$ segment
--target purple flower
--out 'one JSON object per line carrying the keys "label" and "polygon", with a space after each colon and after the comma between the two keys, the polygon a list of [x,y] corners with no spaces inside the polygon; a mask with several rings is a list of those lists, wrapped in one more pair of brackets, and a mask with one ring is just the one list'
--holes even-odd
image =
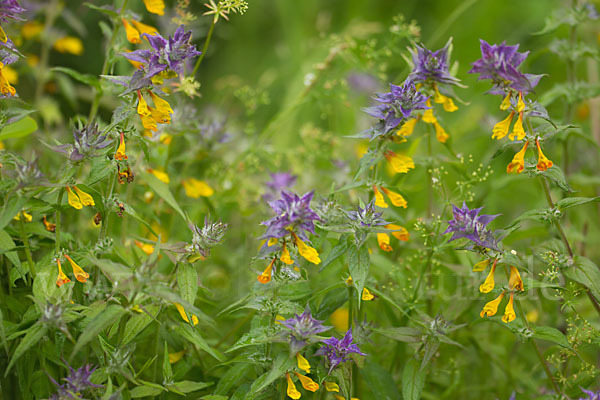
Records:
{"label": "purple flower", "polygon": [[274,200],[276,195],[278,195],[284,189],[289,188],[295,184],[297,176],[291,174],[286,172],[278,172],[270,174],[271,180],[264,184],[269,188],[271,192],[265,193],[262,197],[265,201],[270,202]]}
{"label": "purple flower", "polygon": [[428,98],[418,91],[412,81],[407,81],[401,87],[390,83],[390,92],[376,94],[373,99],[382,104],[364,109],[365,112],[374,117],[378,118],[384,122],[384,133],[388,132],[399,125],[403,119],[408,119],[415,110],[431,108],[425,104]]}
{"label": "purple flower", "polygon": [[318,215],[309,207],[314,194],[313,190],[300,197],[294,193],[283,191],[281,193],[281,199],[268,203],[277,215],[269,220],[262,223],[267,226],[267,230],[261,239],[278,238],[284,237],[289,233],[288,229],[292,230],[303,240],[309,240],[305,232],[315,233],[314,228],[314,221],[319,219]]}
{"label": "purple flower", "polygon": [[26,10],[21,6],[17,0],[0,0],[0,21],[6,22],[10,19],[23,20],[19,15]]}
{"label": "purple flower", "polygon": [[73,129],[74,145],[69,144],[52,147],[56,151],[66,154],[71,161],[80,161],[86,157],[93,157],[97,156],[96,151],[103,149],[110,145],[112,141],[108,136],[99,131],[97,123],[95,123]]}
{"label": "purple flower", "polygon": [[492,232],[485,227],[500,214],[494,215],[478,215],[482,208],[470,210],[463,201],[462,209],[453,205],[453,215],[454,219],[448,222],[449,226],[444,234],[451,232],[454,234],[450,240],[451,241],[461,238],[466,238],[472,241],[477,245],[483,247],[498,250],[497,242]]}
{"label": "purple flower", "polygon": [[411,50],[412,58],[414,66],[412,73],[408,76],[411,81],[425,81],[429,80],[446,84],[456,84],[459,80],[449,74],[449,56],[451,41],[450,39],[443,48],[433,52],[422,46],[416,45],[416,49]]}
{"label": "purple flower", "polygon": [[588,396],[584,398],[583,397],[578,400],[600,400],[600,391],[598,392],[589,391],[582,388],[582,391]]}
{"label": "purple flower", "polygon": [[511,89],[522,92],[527,93],[531,92],[538,83],[542,75],[524,74],[517,69],[522,62],[527,58],[529,52],[521,53],[518,52],[519,45],[510,46],[503,42],[498,45],[491,45],[480,38],[480,45],[482,58],[474,62],[469,73],[476,73],[480,74],[478,80],[490,79],[494,85],[490,93],[495,94],[504,94],[505,89]]}
{"label": "purple flower", "polygon": [[295,316],[280,323],[282,325],[290,330],[289,338],[291,353],[296,354],[303,348],[320,333],[329,330],[331,327],[321,325],[323,321],[317,320],[311,315],[310,309],[307,305],[302,315],[295,314]]}
{"label": "purple flower", "polygon": [[54,400],[63,399],[77,399],[82,398],[73,396],[75,394],[80,395],[87,390],[93,388],[97,388],[104,387],[101,385],[94,384],[89,380],[95,368],[91,369],[91,364],[86,365],[76,370],[67,364],[70,372],[68,376],[62,379],[66,382],[60,386],[51,376],[50,379],[58,388],[57,392],[50,399]]}
{"label": "purple flower", "polygon": [[315,354],[327,357],[330,366],[329,373],[337,366],[342,363],[348,361],[350,352],[365,356],[366,354],[362,353],[357,345],[353,343],[352,332],[350,328],[346,333],[343,339],[339,340],[334,337],[324,340],[325,345],[320,348]]}

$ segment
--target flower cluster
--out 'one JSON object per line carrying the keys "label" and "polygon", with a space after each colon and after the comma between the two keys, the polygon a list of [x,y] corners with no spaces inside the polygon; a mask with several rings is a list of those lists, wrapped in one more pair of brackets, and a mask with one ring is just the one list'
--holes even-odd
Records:
{"label": "flower cluster", "polygon": [[50,376],[50,380],[58,387],[57,392],[49,399],[53,400],[76,399],[80,398],[81,395],[90,389],[103,387],[104,386],[95,384],[90,381],[90,377],[96,368],[92,368],[92,366],[88,364],[76,370],[69,365],[67,365],[69,369],[69,375],[62,379],[66,382],[61,385]]}
{"label": "flower cluster", "polygon": [[[514,308],[514,296],[515,292],[524,292],[524,286],[520,274],[517,268],[513,266],[510,266],[510,273],[508,285],[508,290],[504,290],[493,300],[485,304],[480,314],[481,318],[493,316],[496,314],[500,303],[508,291],[509,293],[509,300],[505,308],[504,314],[502,318],[503,322],[507,323],[511,322],[517,317]],[[489,293],[495,288],[495,280],[494,276],[498,261],[496,258],[492,263],[492,267],[486,279],[479,289],[481,293]],[[477,264],[486,266],[490,260],[483,260],[485,261]]]}
{"label": "flower cluster", "polygon": [[[82,283],[85,283],[89,277],[89,274],[82,269],[69,255],[65,254],[63,256],[67,259],[71,266],[76,280]],[[56,285],[60,288],[63,284],[71,282],[71,281],[63,271],[62,266],[60,261],[61,257],[60,256],[56,258],[56,262],[58,267],[58,273],[56,281]]]}
{"label": "flower cluster", "polygon": [[[9,39],[1,25],[0,28],[0,97],[13,96],[16,94],[16,90],[11,85],[7,77],[7,73],[6,69],[8,65],[17,61],[20,54],[10,38]],[[17,0],[4,0],[0,2],[0,21],[4,23],[10,19],[15,20],[23,20],[19,15],[26,11],[19,3]]]}
{"label": "flower cluster", "polygon": [[321,340],[317,335],[332,328],[330,327],[322,325],[323,321],[318,320],[313,317],[308,306],[307,306],[302,314],[295,314],[294,317],[288,319],[280,322],[282,326],[286,327],[289,331],[286,335],[290,345],[291,353],[295,354],[311,343],[313,343]]}
{"label": "flower cluster", "polygon": [[484,249],[488,249],[499,250],[497,241],[492,231],[486,228],[489,223],[496,218],[499,214],[495,215],[478,215],[482,208],[472,209],[471,211],[464,202],[460,209],[453,204],[453,219],[447,222],[449,225],[444,234],[452,232],[451,241],[461,238],[467,238],[476,245]]}
{"label": "flower cluster", "polygon": [[349,360],[349,356],[353,353],[364,356],[367,355],[360,351],[358,345],[353,342],[352,330],[350,328],[341,340],[334,337],[323,340],[324,346],[319,349],[316,354],[324,356],[328,361],[330,367],[329,370],[329,374],[338,365]]}
{"label": "flower cluster", "polygon": [[87,125],[78,127],[73,130],[74,143],[57,146],[54,149],[66,155],[68,159],[74,162],[78,162],[85,159],[99,156],[98,151],[107,148],[112,142],[108,135],[100,131],[97,123],[92,123]]}

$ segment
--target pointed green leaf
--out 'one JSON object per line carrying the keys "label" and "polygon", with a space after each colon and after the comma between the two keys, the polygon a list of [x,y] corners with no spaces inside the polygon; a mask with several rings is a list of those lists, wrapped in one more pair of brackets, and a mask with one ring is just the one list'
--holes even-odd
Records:
{"label": "pointed green leaf", "polygon": [[118,321],[125,312],[125,311],[121,306],[112,304],[108,306],[91,320],[87,325],[79,337],[75,346],[71,354],[71,360],[75,354],[76,354],[89,342],[97,337],[104,329]]}

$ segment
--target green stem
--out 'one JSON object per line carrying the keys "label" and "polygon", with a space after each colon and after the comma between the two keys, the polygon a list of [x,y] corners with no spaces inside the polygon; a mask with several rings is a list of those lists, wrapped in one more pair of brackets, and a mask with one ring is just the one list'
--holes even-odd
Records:
{"label": "green stem", "polygon": [[53,25],[56,18],[60,13],[62,8],[57,0],[53,0],[45,9],[45,22],[42,37],[46,37],[46,40],[42,40],[39,65],[38,70],[40,74],[39,81],[36,86],[35,99],[36,105],[39,101],[44,89],[44,87],[49,75],[48,68],[48,63],[50,48],[49,36],[45,36],[49,32],[49,28]]}
{"label": "green stem", "polygon": [[35,277],[35,265],[32,258],[28,237],[25,231],[24,216],[22,212],[19,219],[20,231],[20,235],[22,240],[25,247],[25,251],[27,260],[29,265],[30,277],[31,284],[33,284],[33,280]]}
{"label": "green stem", "polygon": [[353,311],[354,313],[353,306],[353,287],[349,285],[348,290],[348,329],[352,329],[353,319]]}
{"label": "green stem", "polygon": [[61,218],[61,214],[60,209],[65,188],[61,188],[58,195],[57,202],[57,208],[55,212],[55,250],[57,254],[59,253],[60,249],[60,240]]}
{"label": "green stem", "polygon": [[434,128],[432,124],[429,124],[430,126],[429,134],[427,136],[427,149],[428,153],[427,168],[426,175],[427,173],[428,189],[427,214],[426,218],[431,218],[432,213],[433,201],[433,191],[432,170],[433,166],[432,151],[432,136],[434,133]]}
{"label": "green stem", "polygon": [[206,38],[204,43],[201,55],[200,55],[191,75],[195,76],[204,57],[205,57],[214,29],[214,28],[216,24],[216,18],[213,18],[213,19]]}

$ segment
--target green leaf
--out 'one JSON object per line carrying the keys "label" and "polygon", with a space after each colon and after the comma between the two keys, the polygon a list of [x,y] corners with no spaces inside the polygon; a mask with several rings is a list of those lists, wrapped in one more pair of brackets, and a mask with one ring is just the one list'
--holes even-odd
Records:
{"label": "green leaf", "polygon": [[382,335],[397,341],[403,342],[414,343],[421,342],[423,335],[421,331],[417,329],[408,327],[397,327],[395,328],[376,328],[373,330],[374,332]]}
{"label": "green leaf", "polygon": [[83,74],[77,71],[70,68],[62,67],[54,67],[50,70],[55,71],[62,72],[68,75],[74,79],[88,86],[94,87],[101,92],[101,87],[100,82],[96,76],[89,74]]}
{"label": "green leaf", "polygon": [[130,391],[130,397],[133,398],[146,398],[159,395],[162,391],[162,390],[155,387],[148,386],[144,385],[140,386],[138,386],[131,390]]}
{"label": "green leaf", "polygon": [[37,323],[28,329],[26,334],[19,344],[15,350],[8,366],[6,369],[4,376],[6,377],[14,364],[24,353],[32,347],[40,344],[41,340],[46,333],[47,332],[47,328],[45,324]]}
{"label": "green leaf", "polygon": [[29,135],[37,130],[38,128],[36,121],[32,118],[28,116],[8,125],[5,125],[0,132],[0,141],[8,139],[24,137]]}
{"label": "green leaf", "polygon": [[362,292],[369,272],[370,262],[370,255],[365,244],[358,249],[354,246],[350,246],[348,260],[350,273],[357,290],[359,306],[360,305]]}
{"label": "green leaf", "polygon": [[127,322],[125,328],[125,333],[123,337],[122,344],[124,346],[134,339],[140,333],[154,320],[160,311],[160,307],[151,305],[144,308],[146,312],[134,314]]}
{"label": "green leaf", "polygon": [[7,203],[5,206],[4,211],[0,217],[0,229],[4,229],[4,228],[21,210],[27,199],[24,197],[17,197],[16,199],[12,198],[9,198]]}
{"label": "green leaf", "polygon": [[365,368],[362,368],[360,372],[362,378],[364,378],[368,388],[372,391],[374,399],[387,399],[391,400],[401,398],[395,381],[389,370],[388,370],[377,362],[367,362]]}
{"label": "green leaf", "polygon": [[322,264],[319,270],[321,272],[329,265],[344,254],[345,254],[348,249],[349,245],[349,241],[348,241],[346,236],[342,235],[339,239],[337,243],[332,249],[329,253],[327,258]]}
{"label": "green leaf", "polygon": [[288,356],[287,352],[279,354],[273,363],[273,368],[256,379],[251,386],[250,391],[246,399],[254,399],[259,393],[270,385],[276,380],[282,377],[287,370],[293,367],[295,359]]}
{"label": "green leaf", "polygon": [[568,278],[580,283],[589,289],[594,297],[598,300],[600,300],[600,271],[597,265],[587,258],[579,256],[574,256],[574,266],[562,269],[563,274]]}
{"label": "green leaf", "polygon": [[164,341],[163,367],[162,369],[163,373],[163,382],[172,382],[173,380],[173,373],[169,359],[169,357],[167,341]]}
{"label": "green leaf", "polygon": [[563,347],[571,349],[572,348],[564,334],[562,332],[555,328],[547,326],[538,326],[533,329],[533,338],[539,339],[546,340],[557,344]]}
{"label": "green leaf", "polygon": [[200,398],[200,400],[227,400],[230,398],[226,396],[219,395],[209,394],[211,395],[206,395]]}
{"label": "green leaf", "polygon": [[210,346],[200,334],[198,331],[189,325],[179,325],[175,330],[179,335],[188,341],[193,344],[199,349],[203,350],[219,361],[223,361],[223,356]]}
{"label": "green leaf", "polygon": [[410,359],[405,365],[402,377],[402,392],[404,400],[419,400],[421,397],[421,393],[424,387],[426,374],[425,369],[421,369],[418,361],[414,359]]}
{"label": "green leaf", "polygon": [[537,173],[550,179],[556,183],[560,188],[566,192],[573,192],[573,190],[566,181],[566,179],[561,169],[555,165],[545,171],[539,172]]}
{"label": "green leaf", "polygon": [[81,348],[89,342],[97,337],[104,329],[118,321],[125,312],[125,311],[121,306],[112,304],[108,306],[91,320],[87,325],[79,337],[77,342],[71,354],[71,359],[78,353]]}
{"label": "green leaf", "polygon": [[548,222],[547,220],[548,210],[546,209],[544,210],[530,210],[525,212],[515,219],[514,219],[510,225],[509,225],[504,229],[509,229],[517,224],[522,221],[527,220],[532,220],[540,222]]}
{"label": "green leaf", "polygon": [[89,8],[98,11],[107,15],[113,18],[117,18],[119,15],[118,13],[111,9],[106,6],[100,7],[88,2],[87,1],[84,5]]}
{"label": "green leaf", "polygon": [[[174,388],[178,391],[184,393],[188,393],[204,389],[212,385],[212,382],[204,383],[206,382],[195,382],[187,380],[176,382],[167,386],[170,388]],[[222,397],[221,395],[217,397]]]}
{"label": "green leaf", "polygon": [[[5,255],[15,267],[24,282],[26,282],[26,276],[25,278],[26,271],[22,267],[17,251],[7,251],[7,250],[15,248],[15,244],[9,234],[4,230],[0,230],[0,250],[3,250]],[[14,285],[14,281],[12,281],[10,285]]]}
{"label": "green leaf", "polygon": [[144,171],[141,171],[139,174],[148,184],[152,190],[153,190],[168,204],[176,211],[180,214],[183,219],[187,221],[187,218],[185,214],[178,204],[176,200],[169,189],[168,185],[156,178],[155,176]]}
{"label": "green leaf", "polygon": [[589,198],[587,197],[571,197],[562,199],[557,202],[556,205],[561,211],[576,206],[592,202],[596,202],[600,201],[600,196],[598,197]]}
{"label": "green leaf", "polygon": [[248,362],[239,364],[227,370],[220,379],[214,392],[216,396],[217,395],[224,395],[228,393],[233,387],[238,386],[242,379],[253,367],[253,363]]}
{"label": "green leaf", "polygon": [[190,304],[194,304],[196,297],[198,285],[198,276],[197,271],[195,267],[187,263],[182,263],[178,265],[177,274],[177,281],[179,288],[179,292],[182,298]]}
{"label": "green leaf", "polygon": [[87,256],[87,258],[91,263],[95,265],[113,282],[121,282],[129,280],[133,278],[133,272],[127,267],[109,260],[97,259],[91,256]]}

